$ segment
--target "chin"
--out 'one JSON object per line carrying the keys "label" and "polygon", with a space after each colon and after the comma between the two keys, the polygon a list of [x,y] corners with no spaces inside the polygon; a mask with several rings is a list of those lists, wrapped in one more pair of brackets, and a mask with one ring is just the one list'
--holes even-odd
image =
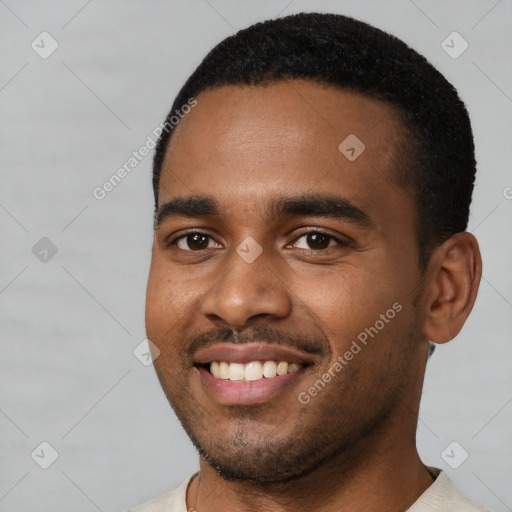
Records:
{"label": "chin", "polygon": [[228,438],[219,439],[211,432],[205,434],[205,442],[198,440],[194,434],[187,430],[189,436],[202,458],[226,481],[259,483],[263,484],[284,483],[299,479],[309,474],[335,456],[335,451],[325,447],[313,446],[307,441],[308,435],[302,436],[303,442],[298,442],[296,432],[282,440],[269,436],[265,438],[260,435],[256,436],[247,428],[241,428]]}

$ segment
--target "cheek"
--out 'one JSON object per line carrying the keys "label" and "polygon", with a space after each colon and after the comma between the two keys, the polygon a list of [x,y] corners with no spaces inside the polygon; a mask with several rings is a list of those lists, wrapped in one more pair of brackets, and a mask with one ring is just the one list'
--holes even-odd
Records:
{"label": "cheek", "polygon": [[177,311],[175,304],[177,291],[174,283],[172,282],[171,277],[158,257],[154,255],[152,259],[148,280],[146,295],[146,307],[145,311],[146,331],[149,339],[157,343],[160,338],[176,323],[175,315]]}
{"label": "cheek", "polygon": [[[293,290],[298,306],[302,309],[301,316],[306,317],[308,321],[313,321],[331,343],[332,354],[335,359],[349,350],[358,352],[358,348],[353,345],[354,340],[371,358],[370,353],[382,356],[392,349],[393,341],[400,332],[401,327],[407,319],[403,310],[404,306],[398,284],[395,280],[384,277],[390,273],[376,270],[377,265],[346,265],[341,268],[325,269],[321,274],[317,272],[315,276],[305,276],[303,272],[293,285]],[[367,350],[370,345],[375,347],[371,350]],[[347,359],[353,356],[347,353]]]}
{"label": "cheek", "polygon": [[197,291],[197,283],[186,277],[183,270],[178,269],[171,272],[165,261],[157,255],[152,260],[147,287],[145,317],[147,337],[158,345],[162,345],[162,350],[166,350],[174,340],[183,340],[182,334],[191,328],[193,320],[193,315],[197,313],[200,301],[200,296]]}
{"label": "cheek", "polygon": [[158,266],[155,262],[155,257],[153,256],[150,269],[146,291],[145,320],[146,328],[146,332],[149,339],[153,339],[153,333],[158,329],[158,318],[166,318],[161,315],[162,305],[162,291],[166,288],[159,284],[159,275]]}
{"label": "cheek", "polygon": [[361,327],[365,327],[369,320],[374,318],[391,306],[392,302],[388,297],[389,293],[380,287],[374,276],[365,273],[357,265],[347,265],[329,269],[323,268],[320,273],[316,268],[313,275],[308,276],[302,273],[291,286],[298,306],[307,310],[309,316],[315,319],[320,327],[330,336],[346,338],[356,334]]}
{"label": "cheek", "polygon": [[147,337],[159,349],[159,355],[153,362],[156,373],[168,397],[172,396],[176,391],[176,386],[178,386],[180,373],[179,368],[182,361],[176,355],[182,353],[182,349],[179,345],[182,339],[181,332],[183,324],[179,308],[176,304],[179,295],[175,286],[167,274],[157,262],[153,261],[151,266],[146,293],[146,309],[145,313],[146,333]]}

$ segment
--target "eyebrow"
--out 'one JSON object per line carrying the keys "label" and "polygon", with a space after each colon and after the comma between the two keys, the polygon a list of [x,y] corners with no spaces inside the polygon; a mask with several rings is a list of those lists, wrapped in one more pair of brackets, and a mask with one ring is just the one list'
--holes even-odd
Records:
{"label": "eyebrow", "polygon": [[[374,228],[375,224],[366,212],[348,200],[337,195],[315,194],[279,197],[271,202],[267,207],[265,213],[270,218],[293,216],[306,216],[323,217],[347,221],[368,229]],[[220,216],[220,209],[217,201],[212,196],[188,196],[174,198],[160,206],[155,216],[155,228],[169,218],[182,216],[191,218]]]}
{"label": "eyebrow", "polygon": [[176,197],[165,203],[160,206],[155,214],[155,228],[167,219],[180,216],[193,218],[198,217],[210,217],[219,215],[219,210],[217,202],[214,198],[207,196],[191,196],[187,197]]}

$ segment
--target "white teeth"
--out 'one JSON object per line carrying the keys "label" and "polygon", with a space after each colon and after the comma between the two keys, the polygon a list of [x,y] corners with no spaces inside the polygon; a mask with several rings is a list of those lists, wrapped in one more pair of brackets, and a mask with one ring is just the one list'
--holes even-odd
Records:
{"label": "white teeth", "polygon": [[210,372],[216,378],[234,381],[256,381],[265,378],[272,378],[277,375],[280,376],[297,371],[304,366],[299,363],[289,363],[285,361],[253,361],[245,364],[239,363],[230,363],[223,361],[213,361],[210,365]]}
{"label": "white teeth", "polygon": [[288,373],[292,373],[298,371],[301,367],[301,365],[296,363],[292,363],[288,364]]}
{"label": "white teeth", "polygon": [[219,378],[220,378],[220,367],[219,362],[215,361],[211,363],[210,367],[210,371],[214,377]]}
{"label": "white teeth", "polygon": [[263,376],[266,378],[271,378],[276,376],[277,372],[277,365],[275,361],[265,361],[263,365]]}
{"label": "white teeth", "polygon": [[229,364],[229,380],[236,381],[243,380],[245,375],[245,365],[240,363],[233,363]]}
{"label": "white teeth", "polygon": [[288,374],[288,363],[284,361],[281,361],[277,366],[277,375],[285,375],[287,372]]}
{"label": "white teeth", "polygon": [[219,375],[220,379],[226,380],[229,379],[229,363],[225,362],[220,362],[219,365]]}
{"label": "white teeth", "polygon": [[245,364],[245,380],[250,381],[260,380],[263,376],[263,369],[262,365],[259,361],[256,361]]}

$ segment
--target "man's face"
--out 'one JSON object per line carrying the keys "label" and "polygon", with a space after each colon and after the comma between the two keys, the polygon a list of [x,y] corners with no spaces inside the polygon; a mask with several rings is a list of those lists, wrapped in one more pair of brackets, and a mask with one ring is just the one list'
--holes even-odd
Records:
{"label": "man's face", "polygon": [[[413,304],[420,290],[414,202],[410,193],[393,184],[398,151],[406,151],[393,109],[383,102],[310,82],[294,80],[263,87],[224,87],[199,94],[197,106],[176,127],[160,178],[159,213],[147,293],[146,327],[148,337],[162,353],[154,362],[161,384],[176,413],[203,456],[227,478],[275,482],[303,474],[403,420],[421,387],[426,342],[421,335],[421,313]],[[354,133],[366,149],[351,137],[339,150],[339,144]]]}

